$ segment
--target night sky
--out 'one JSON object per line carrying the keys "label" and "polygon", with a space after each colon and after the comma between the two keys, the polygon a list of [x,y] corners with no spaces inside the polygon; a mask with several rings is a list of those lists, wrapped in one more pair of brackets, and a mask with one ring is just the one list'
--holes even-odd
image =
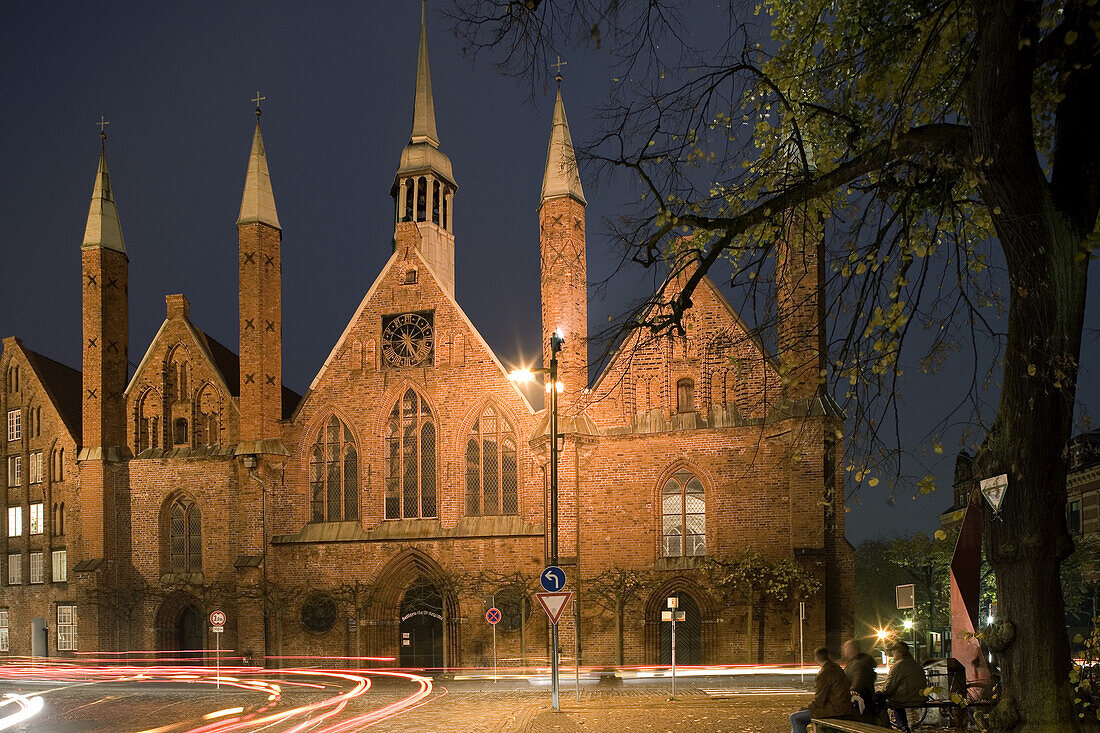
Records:
{"label": "night sky", "polygon": [[[262,126],[282,234],[284,381],[304,393],[391,251],[393,212],[389,191],[411,124],[420,2],[0,3],[0,84],[5,102],[0,120],[5,172],[1,178],[0,336],[19,335],[27,347],[80,367],[80,248],[99,150],[97,120],[106,116],[109,166],[130,261],[130,362],[138,363],[165,315],[164,294],[182,292],[190,299],[192,322],[235,351],[237,342],[237,217],[254,122],[251,99],[258,90],[264,95]],[[540,360],[538,204],[554,91],[502,77],[486,59],[467,59],[436,4],[429,6],[428,34],[438,131],[459,185],[455,206],[457,300],[507,367]],[[867,488],[849,514],[849,540],[936,528],[936,517],[951,501],[948,489],[913,502],[902,488],[894,508]],[[567,60],[563,90],[574,141],[581,142],[595,132],[593,119],[611,77],[606,56],[578,47]],[[634,195],[625,185],[586,178],[589,280],[597,282],[610,275],[617,261],[607,242],[603,223]],[[922,436],[950,401],[956,377],[914,378],[907,390],[906,435]],[[1100,317],[1088,318],[1079,400],[1094,412],[1100,404]],[[588,309],[592,333],[636,296],[647,275],[622,276]],[[707,21],[714,2],[691,14],[700,27],[684,29],[702,42],[723,25]],[[954,445],[931,468],[949,486]],[[1100,288],[1092,278],[1089,307],[1096,312]]]}

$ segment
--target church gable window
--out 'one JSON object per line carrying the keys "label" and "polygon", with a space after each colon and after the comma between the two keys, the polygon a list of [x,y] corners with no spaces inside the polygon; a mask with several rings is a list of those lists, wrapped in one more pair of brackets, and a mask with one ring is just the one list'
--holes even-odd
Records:
{"label": "church gable window", "polygon": [[698,478],[688,472],[679,472],[666,481],[662,489],[662,552],[664,557],[701,556],[706,554],[705,527],[705,510],[706,506],[704,488]]}
{"label": "church gable window", "polygon": [[319,430],[310,453],[309,469],[310,491],[310,522],[354,521],[358,519],[358,467],[356,446],[350,429],[334,415]]}
{"label": "church gable window", "polygon": [[426,401],[410,388],[393,407],[387,419],[385,437],[385,519],[437,517],[436,474],[436,455],[437,449],[436,430],[432,413]]}
{"label": "church gable window", "polygon": [[468,516],[512,514],[518,513],[517,481],[517,455],[515,433],[511,424],[491,406],[487,406],[472,426],[466,442],[466,495],[467,512]]}
{"label": "church gable window", "polygon": [[188,421],[184,418],[176,418],[174,425],[174,445],[188,445]]}
{"label": "church gable window", "polygon": [[220,424],[221,402],[220,397],[213,385],[206,383],[201,390],[197,402],[197,412],[194,431],[195,435],[195,443],[199,445],[213,445],[220,442]]}
{"label": "church gable window", "polygon": [[160,395],[150,389],[143,394],[138,404],[136,417],[135,434],[136,448],[138,452],[147,449],[160,447],[161,439],[161,420],[160,416],[162,409]]}
{"label": "church gable window", "polygon": [[168,516],[168,568],[170,573],[196,573],[202,571],[201,513],[197,505],[187,497],[179,497],[170,505]]}

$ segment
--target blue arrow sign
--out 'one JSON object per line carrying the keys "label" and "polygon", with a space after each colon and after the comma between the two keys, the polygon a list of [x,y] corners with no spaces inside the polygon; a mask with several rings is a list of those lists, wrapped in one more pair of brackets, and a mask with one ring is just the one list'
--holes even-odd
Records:
{"label": "blue arrow sign", "polygon": [[564,571],[558,566],[549,566],[545,568],[540,577],[541,584],[544,590],[548,592],[557,592],[564,588],[566,581],[566,576]]}

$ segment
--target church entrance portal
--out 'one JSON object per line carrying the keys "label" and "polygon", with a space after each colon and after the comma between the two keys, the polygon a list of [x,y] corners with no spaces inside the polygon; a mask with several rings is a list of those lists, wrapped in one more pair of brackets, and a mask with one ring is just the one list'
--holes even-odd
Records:
{"label": "church entrance portal", "polygon": [[195,605],[191,604],[184,608],[179,617],[176,630],[178,647],[182,658],[201,658],[203,646],[203,616]]}
{"label": "church entrance portal", "polygon": [[[678,598],[679,610],[685,612],[685,620],[676,623],[676,665],[698,665],[702,663],[702,650],[701,617],[698,605],[690,595],[678,591],[671,596]],[[660,625],[660,665],[671,665],[671,623],[662,621]]]}
{"label": "church entrance portal", "polygon": [[439,668],[443,666],[443,613],[442,596],[438,587],[422,578],[418,578],[406,591],[400,607],[400,663],[402,667]]}

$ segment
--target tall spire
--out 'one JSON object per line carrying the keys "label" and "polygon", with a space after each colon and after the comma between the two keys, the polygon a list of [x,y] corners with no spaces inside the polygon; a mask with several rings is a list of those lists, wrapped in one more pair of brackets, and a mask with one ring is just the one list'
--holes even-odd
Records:
{"label": "tall spire", "polygon": [[257,119],[240,210],[237,224],[261,223],[281,230],[274,199],[259,121],[258,117]]}
{"label": "tall spire", "polygon": [[[101,147],[101,152],[88,215],[82,248],[100,247],[114,250],[126,254],[120,222],[110,182],[104,143]],[[105,139],[105,134],[100,137]]]}
{"label": "tall spire", "polygon": [[559,75],[559,85],[553,114],[552,129],[547,154],[541,196],[541,200],[562,196],[571,196],[581,203],[586,204],[580,179],[578,166],[562,98]]}
{"label": "tall spire", "polygon": [[429,63],[426,33],[426,0],[422,0],[422,13],[419,43],[417,77],[414,98],[414,109],[412,129],[410,143],[426,142],[438,148],[439,142],[436,126]]}

